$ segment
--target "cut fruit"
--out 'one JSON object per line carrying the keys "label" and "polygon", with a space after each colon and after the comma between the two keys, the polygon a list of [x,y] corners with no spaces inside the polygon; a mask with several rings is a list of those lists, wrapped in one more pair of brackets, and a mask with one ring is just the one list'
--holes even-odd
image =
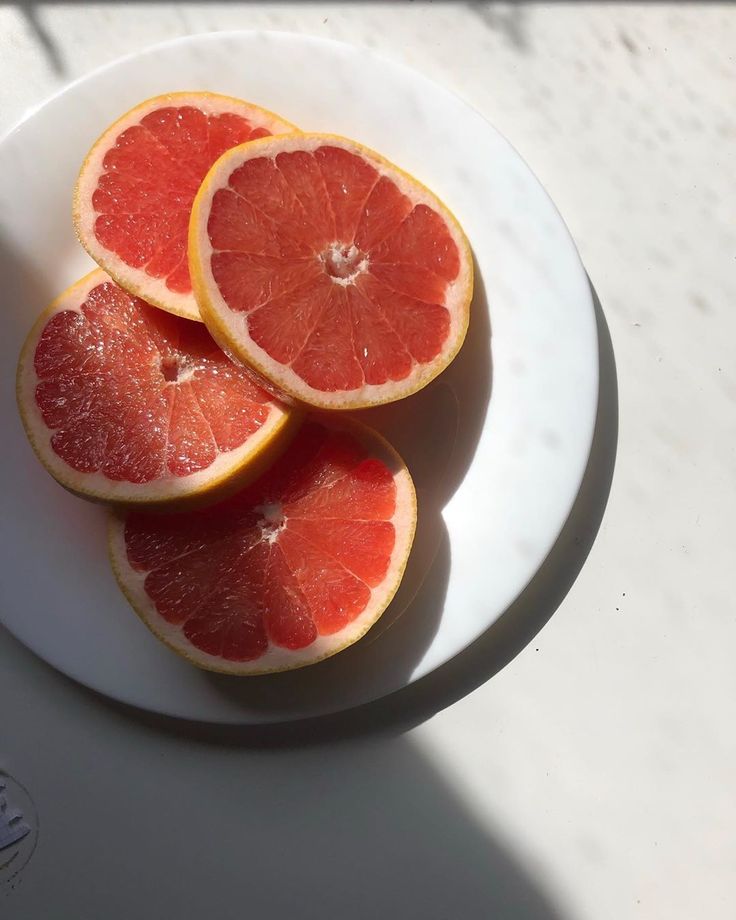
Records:
{"label": "cut fruit", "polygon": [[213,500],[260,474],[284,446],[296,416],[253,382],[251,374],[224,355],[202,325],[164,313],[122,290],[102,270],[96,270],[63,293],[39,318],[24,344],[19,361],[17,383],[18,404],[27,435],[41,462],[62,485],[84,497],[121,503],[184,504]]}
{"label": "cut fruit", "polygon": [[112,517],[110,529],[111,560],[119,585],[142,620],[163,642],[201,668],[234,674],[251,675],[298,668],[329,657],[357,641],[384,612],[401,581],[416,527],[416,497],[409,472],[395,451],[376,433],[357,422],[306,421],[284,454],[263,477],[228,500],[204,510],[171,517],[137,512]]}
{"label": "cut fruit", "polygon": [[204,91],[157,96],[136,106],[107,129],[92,147],[82,166],[75,191],[73,213],[77,236],[92,258],[124,288],[160,308],[191,319],[200,319],[191,288],[187,256],[187,230],[192,202],[206,172],[224,151],[243,142],[297,128],[270,112],[241,100]]}
{"label": "cut fruit", "polygon": [[217,161],[203,182],[192,208],[189,236],[190,273],[202,317],[219,343],[288,394],[311,405],[331,409],[359,408],[398,400],[422,388],[448,365],[460,348],[467,329],[473,281],[472,257],[468,243],[456,219],[430,191],[377,154],[348,139],[319,134],[296,134],[265,138],[230,150]]}

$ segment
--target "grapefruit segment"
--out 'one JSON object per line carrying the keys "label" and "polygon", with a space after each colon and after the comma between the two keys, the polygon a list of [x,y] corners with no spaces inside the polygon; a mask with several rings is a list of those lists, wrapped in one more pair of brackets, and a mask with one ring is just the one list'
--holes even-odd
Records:
{"label": "grapefruit segment", "polygon": [[329,420],[306,421],[282,456],[259,480],[217,505],[171,517],[136,511],[110,517],[111,561],[120,586],[143,621],[164,642],[198,666],[210,670],[246,675],[299,668],[330,656],[358,640],[384,612],[401,581],[416,527],[416,500],[410,474],[396,453],[377,433],[353,421]]}
{"label": "grapefruit segment", "polygon": [[287,395],[324,409],[352,409],[394,401],[420,389],[444,369],[458,352],[467,330],[473,278],[472,259],[467,241],[455,218],[430,191],[377,154],[346,138],[317,134],[286,134],[241,145],[226,152],[210,170],[195,198],[189,225],[189,265],[199,310],[216,340]]}
{"label": "grapefruit segment", "polygon": [[22,350],[18,370],[18,403],[27,434],[44,466],[63,485],[82,496],[123,503],[183,503],[215,498],[222,489],[237,487],[247,476],[255,477],[283,445],[295,416],[254,383],[247,369],[233,363],[220,350],[202,326],[155,309],[118,287],[107,274],[98,269],[64,292],[38,319]]}
{"label": "grapefruit segment", "polygon": [[80,173],[74,195],[74,220],[78,237],[91,256],[126,290],[165,310],[192,319],[201,318],[192,292],[187,255],[187,230],[192,203],[201,182],[211,165],[228,149],[248,141],[287,131],[293,132],[296,128],[275,115],[242,100],[205,92],[167,94],[147,100],[124,115],[103,133],[87,155]]}

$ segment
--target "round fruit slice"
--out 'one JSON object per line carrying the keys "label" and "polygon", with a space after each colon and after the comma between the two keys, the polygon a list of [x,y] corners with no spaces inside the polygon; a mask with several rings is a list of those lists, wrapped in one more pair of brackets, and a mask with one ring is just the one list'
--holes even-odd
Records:
{"label": "round fruit slice", "polygon": [[243,675],[259,674],[302,667],[335,654],[358,640],[378,619],[391,600],[401,580],[415,532],[416,498],[410,474],[396,453],[378,434],[356,422],[307,421],[274,466],[259,481],[214,507],[171,517],[134,512],[111,520],[110,539],[112,564],[121,588],[145,624],[170,647],[204,669]]}
{"label": "round fruit slice", "polygon": [[61,484],[81,496],[123,503],[181,503],[209,500],[259,474],[283,446],[294,415],[253,382],[249,372],[226,357],[209,336],[204,326],[164,313],[122,290],[102,270],[96,270],[63,293],[39,318],[23,346],[18,367],[17,392],[20,414],[31,443],[44,466]]}
{"label": "round fruit slice", "polygon": [[455,218],[431,192],[377,154],[352,141],[330,135],[294,134],[260,140],[228,151],[212,168],[196,196],[190,223],[189,254],[192,280],[202,316],[216,339],[285,392],[309,404],[330,409],[358,408],[397,400],[422,388],[448,365],[461,346],[468,324],[473,272],[469,245]]}
{"label": "round fruit slice", "polygon": [[192,292],[187,259],[187,229],[192,202],[201,182],[211,165],[228,149],[249,140],[296,129],[276,115],[241,100],[205,92],[167,94],[149,99],[125,114],[102,134],[85,158],[75,190],[73,211],[76,233],[88,253],[126,290],[165,310],[194,320],[200,317]]}

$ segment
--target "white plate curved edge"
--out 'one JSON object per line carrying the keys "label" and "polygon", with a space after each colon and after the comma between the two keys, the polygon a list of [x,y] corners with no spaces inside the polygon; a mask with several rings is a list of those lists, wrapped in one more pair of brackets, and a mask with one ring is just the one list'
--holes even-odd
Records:
{"label": "white plate curved edge", "polygon": [[[174,40],[119,60],[73,83],[30,114],[0,142],[1,191],[0,267],[4,275],[5,333],[0,341],[3,381],[0,411],[7,438],[0,460],[6,507],[0,525],[3,552],[0,585],[0,621],[25,645],[66,675],[120,702],[169,716],[221,723],[253,724],[292,720],[343,710],[380,698],[435,670],[478,638],[524,589],[556,540],[578,492],[592,442],[598,391],[597,333],[589,285],[575,246],[554,204],[516,151],[475,111],[450,92],[404,66],[346,44],[289,33],[239,32],[198,35]],[[14,402],[14,369],[22,338],[46,301],[90,266],[74,238],[69,214],[71,190],[78,166],[89,145],[112,118],[149,95],[185,88],[202,88],[248,98],[305,127],[354,137],[379,150],[432,187],[453,209],[468,233],[491,311],[493,334],[493,390],[472,461],[443,510],[445,571],[432,573],[424,590],[385,637],[363,642],[334,659],[294,674],[225,684],[181,662],[147,633],[118,593],[107,565],[103,511],[65,494],[36,463],[22,433]],[[490,348],[488,327],[476,320],[472,336],[481,336],[480,353]],[[459,377],[460,416],[474,370]],[[449,389],[461,356],[436,383]],[[439,621],[428,622],[425,606],[434,599]],[[485,310],[485,302],[474,303],[476,316]]]}

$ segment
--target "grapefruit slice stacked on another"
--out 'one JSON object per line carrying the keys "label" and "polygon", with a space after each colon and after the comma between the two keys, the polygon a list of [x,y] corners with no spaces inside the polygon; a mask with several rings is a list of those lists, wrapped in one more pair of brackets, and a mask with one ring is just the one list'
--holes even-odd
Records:
{"label": "grapefruit slice stacked on another", "polygon": [[194,320],[200,317],[192,292],[187,257],[187,231],[191,205],[201,182],[211,165],[229,148],[257,138],[297,129],[271,112],[241,100],[207,92],[172,93],[147,100],[124,115],[103,133],[85,158],[74,195],[74,221],[78,237],[93,259],[128,291],[165,310]]}
{"label": "grapefruit slice stacked on another", "polygon": [[19,408],[26,432],[42,463],[61,484],[81,496],[114,502],[165,504],[210,500],[245,479],[259,474],[285,444],[294,415],[253,382],[251,374],[225,356],[203,326],[160,311],[124,291],[101,270],[96,270],[63,293],[39,318],[24,344],[18,365],[17,390]]}
{"label": "grapefruit slice stacked on another", "polygon": [[473,288],[473,260],[467,239],[454,216],[430,190],[384,158],[352,140],[328,134],[303,134],[276,115],[239,99],[203,92],[160,95],[132,108],[101,135],[82,165],[74,194],[73,217],[78,239],[100,267],[68,289],[39,317],[22,348],[17,373],[17,399],[26,434],[43,465],[64,487],[83,497],[110,502],[110,558],[120,587],[141,619],[158,638],[198,667],[239,676],[299,669],[332,656],[359,640],[386,610],[402,580],[417,525],[416,493],[410,473],[396,451],[375,431],[337,412],[318,412],[302,423],[300,404],[328,410],[353,410],[400,400],[427,385],[451,363],[466,336]]}
{"label": "grapefruit slice stacked on another", "polygon": [[203,669],[246,675],[298,668],[331,656],[358,640],[385,611],[401,580],[414,535],[416,519],[416,497],[409,472],[397,454],[379,435],[358,423],[331,420],[306,422],[284,453],[264,476],[241,492],[208,509],[168,517],[138,511],[112,518],[110,532],[111,558],[120,586],[145,624],[170,647]]}
{"label": "grapefruit slice stacked on another", "polygon": [[449,364],[462,344],[467,329],[473,279],[472,259],[466,238],[452,214],[428,189],[375,153],[348,139],[322,134],[291,134],[257,140],[227,151],[211,169],[198,191],[192,210],[189,235],[190,271],[201,315],[219,343],[290,396],[324,409],[352,409],[398,400],[422,388]]}

